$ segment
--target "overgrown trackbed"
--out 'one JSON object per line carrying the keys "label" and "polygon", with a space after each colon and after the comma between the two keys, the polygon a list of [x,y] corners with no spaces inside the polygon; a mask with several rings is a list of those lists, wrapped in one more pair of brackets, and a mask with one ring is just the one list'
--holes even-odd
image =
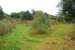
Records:
{"label": "overgrown trackbed", "polygon": [[[30,25],[26,25],[26,24],[18,24],[16,25],[16,29],[13,29],[13,32],[8,35],[6,35],[4,37],[0,37],[0,50],[63,50],[64,49],[64,45],[65,45],[64,43],[64,34],[66,32],[66,30],[68,30],[68,26],[72,26],[68,24],[59,24],[59,25],[53,25],[53,27],[52,27],[52,32],[50,32],[50,35],[47,35],[45,34],[45,35],[32,35],[30,33],[31,30],[30,30],[31,27],[30,27]],[[67,46],[68,44],[66,44]],[[71,48],[69,47],[69,48]],[[66,42],[66,41],[65,41]],[[66,47],[65,47],[66,48]],[[66,49],[65,50],[66,50]]]}

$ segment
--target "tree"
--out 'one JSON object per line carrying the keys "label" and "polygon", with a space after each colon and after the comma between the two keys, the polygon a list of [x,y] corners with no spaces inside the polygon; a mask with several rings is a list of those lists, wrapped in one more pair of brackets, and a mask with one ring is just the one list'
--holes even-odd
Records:
{"label": "tree", "polygon": [[62,9],[61,12],[61,13],[64,17],[65,20],[69,22],[75,22],[75,0],[61,0],[61,5],[60,5]]}
{"label": "tree", "polygon": [[14,12],[12,13],[11,13],[10,17],[11,15],[11,17],[16,19],[20,18],[19,14],[15,12]]}
{"label": "tree", "polygon": [[23,20],[32,20],[33,19],[32,14],[28,11],[24,12],[21,12],[23,16],[22,19]]}
{"label": "tree", "polygon": [[50,25],[48,24],[50,24],[48,16],[44,15],[46,14],[41,11],[36,11],[33,17],[34,17],[33,21],[32,26],[33,33],[37,33],[41,34],[48,33],[48,30]]}
{"label": "tree", "polygon": [[2,7],[0,5],[0,19],[3,19],[4,17],[4,13]]}
{"label": "tree", "polygon": [[11,13],[10,17],[11,16],[13,18],[24,20],[32,20],[33,19],[32,14],[28,11],[23,11],[19,12],[16,13],[16,12]]}

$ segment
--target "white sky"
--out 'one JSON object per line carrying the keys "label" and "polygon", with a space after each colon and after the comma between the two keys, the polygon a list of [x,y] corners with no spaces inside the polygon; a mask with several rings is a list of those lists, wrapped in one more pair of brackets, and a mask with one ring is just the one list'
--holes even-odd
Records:
{"label": "white sky", "polygon": [[60,0],[0,0],[0,4],[2,7],[4,11],[5,12],[9,14],[12,12],[16,12],[30,10],[32,9],[37,10],[41,10],[48,13],[53,15],[57,14],[58,10],[58,8],[56,8],[56,6]]}

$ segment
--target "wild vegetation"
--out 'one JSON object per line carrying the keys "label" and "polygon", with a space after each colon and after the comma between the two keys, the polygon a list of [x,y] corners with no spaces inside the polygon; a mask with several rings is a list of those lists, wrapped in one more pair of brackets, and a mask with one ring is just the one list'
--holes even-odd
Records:
{"label": "wild vegetation", "polygon": [[[66,1],[61,2],[64,3],[64,2],[66,3],[61,5],[63,5],[62,11],[59,11],[62,13],[58,14],[61,16],[54,16],[40,10],[34,11],[36,10],[32,10],[32,13],[27,10],[28,11],[14,12],[10,13],[12,14],[7,14],[3,12],[2,8],[0,6],[0,50],[75,50],[75,43],[74,45],[75,39],[75,35],[74,37],[75,33],[75,20],[74,22],[75,17],[74,14],[71,13],[70,17],[69,14],[67,14],[71,11],[68,11],[68,8],[70,5],[67,4],[71,1],[66,0]],[[66,6],[64,5],[68,5],[68,7],[64,7]],[[66,12],[66,11],[69,12],[67,13]],[[72,18],[71,16],[72,14]]]}
{"label": "wild vegetation", "polygon": [[38,11],[36,12],[35,13],[33,17],[34,19],[32,25],[32,31],[33,29],[32,33],[44,34],[49,32],[48,31],[50,27],[50,23],[49,19],[50,21],[49,16],[46,16],[42,11]]}

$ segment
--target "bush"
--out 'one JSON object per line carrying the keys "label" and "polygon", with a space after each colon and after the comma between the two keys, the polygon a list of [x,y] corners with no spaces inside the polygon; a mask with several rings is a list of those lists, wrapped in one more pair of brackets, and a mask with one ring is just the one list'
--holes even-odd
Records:
{"label": "bush", "polygon": [[49,20],[48,16],[47,16],[41,11],[36,11],[33,17],[34,17],[32,25],[32,32],[34,33],[41,34],[48,33],[48,30],[50,26],[49,22],[50,24]]}
{"label": "bush", "polygon": [[11,22],[5,19],[3,20],[1,20],[0,23],[0,34],[1,36],[6,34],[10,32],[11,32],[11,31],[13,27]]}

